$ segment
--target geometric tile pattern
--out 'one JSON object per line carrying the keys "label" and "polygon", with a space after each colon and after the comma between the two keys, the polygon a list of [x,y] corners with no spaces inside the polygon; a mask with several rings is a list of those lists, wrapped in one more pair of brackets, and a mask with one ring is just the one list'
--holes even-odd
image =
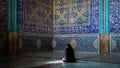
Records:
{"label": "geometric tile pattern", "polygon": [[90,9],[89,5],[91,5],[89,3],[91,2],[87,1],[81,2],[82,0],[80,2],[76,0],[77,1],[71,0],[59,0],[61,1],[55,0],[54,4],[55,2],[55,8],[54,6],[55,12],[55,20],[54,25],[58,25],[65,26],[71,25],[74,24],[72,25],[84,24],[88,24],[89,22],[88,18],[89,16],[89,7]]}
{"label": "geometric tile pattern", "polygon": [[58,0],[60,1],[56,0],[55,0],[54,5],[54,24],[53,22],[54,28],[54,34],[75,34],[90,33],[99,33],[99,0]]}
{"label": "geometric tile pattern", "polygon": [[[53,0],[19,0],[18,7],[18,34],[19,40],[18,42],[19,46],[17,46],[17,52],[35,51],[48,50],[50,50],[52,48],[51,45],[52,38],[51,36],[53,32],[52,29],[53,31]],[[51,37],[46,37],[48,35]],[[46,42],[47,40],[47,44]]]}
{"label": "geometric tile pattern", "polygon": [[86,52],[99,52],[99,46],[98,42],[99,44],[98,40],[99,42],[98,38],[99,39],[97,35],[95,36],[91,36],[87,35],[89,36],[84,36],[74,37],[56,37],[54,38],[56,42],[56,46],[55,50],[65,50],[66,45],[71,42],[72,39],[74,38],[74,39],[76,42],[76,47],[74,49],[75,51]]}
{"label": "geometric tile pattern", "polygon": [[[95,33],[99,33],[99,24],[100,20],[99,15],[100,15],[99,10],[99,0],[54,0],[54,5],[53,4],[53,0],[28,0],[30,1],[24,0],[19,0],[18,15],[19,15],[18,22],[18,32],[30,32],[31,35],[31,33],[50,34],[56,34],[54,35],[60,34],[58,35],[66,34],[73,34],[71,35],[78,34],[84,34]],[[76,44],[75,49],[76,51],[89,52],[97,52],[99,51],[98,46],[99,48],[98,42],[99,44],[98,36],[81,36],[73,37],[69,36],[71,37],[54,37],[54,42],[56,45],[54,46],[56,50],[64,50],[66,45],[71,42],[71,41],[74,37],[74,44]],[[120,33],[120,20],[119,22],[120,16],[120,1],[118,0],[109,0],[109,27],[110,33]],[[37,48],[35,47],[38,46],[38,50],[43,48],[46,46],[51,44],[52,39],[50,37],[50,41],[48,37],[44,38],[40,37],[38,38],[31,36],[30,39],[28,35],[28,37],[20,36],[21,39],[22,37],[22,46],[24,51],[27,48],[29,50],[33,48],[33,50]],[[111,52],[117,53],[120,49],[119,48],[119,36],[112,36],[111,39]],[[39,49],[39,45],[34,45],[37,43],[34,40],[38,40],[42,43],[38,43],[37,44],[41,44],[40,48]],[[30,45],[29,41],[34,42],[34,44],[33,43]],[[44,42],[47,41],[49,40],[48,44]],[[4,20],[0,18],[1,21],[6,21]],[[1,2],[0,2],[1,4],[5,4]],[[3,22],[1,24],[5,25]],[[54,9],[53,9],[53,5],[54,7]],[[54,10],[54,12],[53,14],[53,10]],[[45,45],[44,47],[42,45]],[[68,35],[64,35],[66,36]]]}
{"label": "geometric tile pattern", "polygon": [[8,29],[6,28],[7,26],[7,0],[0,0],[0,32],[2,32]]}
{"label": "geometric tile pattern", "polygon": [[120,33],[120,0],[109,0],[109,20],[110,24],[109,22],[110,26],[109,24],[110,29],[110,33]]}
{"label": "geometric tile pattern", "polygon": [[55,0],[54,4],[55,4],[54,10],[55,8],[54,12],[55,10],[55,20],[54,25],[68,26],[69,24],[69,26],[76,25],[85,25],[89,24],[89,18],[90,14],[89,16],[90,10],[90,1],[88,0],[83,0],[85,1],[81,0],[75,0],[77,1],[73,0],[59,0],[61,1]]}
{"label": "geometric tile pattern", "polygon": [[5,33],[1,32],[3,33],[0,32],[0,51],[3,50],[5,50],[6,49],[7,41],[6,42],[7,37]]}
{"label": "geometric tile pattern", "polygon": [[53,8],[52,4],[53,6],[53,1],[51,0],[46,0],[48,1],[42,0],[28,0],[30,1],[26,0],[19,0],[19,4],[18,11],[19,9],[18,14],[19,15],[18,22],[18,28],[19,32],[28,32],[35,33],[33,32],[37,33],[48,34],[52,34],[52,30],[53,24],[52,26],[53,22],[53,15],[52,17],[53,13]]}
{"label": "geometric tile pattern", "polygon": [[[53,13],[52,0],[44,1],[46,0],[32,0],[28,1],[24,0],[19,0],[18,15],[19,15],[18,22],[18,28],[19,32],[32,32],[41,33],[45,34],[46,33],[48,34],[53,32],[54,29],[54,34],[76,34],[93,33],[99,33],[99,0],[59,0],[61,1],[55,0],[54,11],[54,24],[53,22]],[[36,6],[38,7],[35,7]],[[54,25],[54,28],[53,26]]]}
{"label": "geometric tile pattern", "polygon": [[[43,50],[52,50],[51,41],[52,41],[52,37],[45,37],[31,36],[20,36],[22,35],[18,36],[19,38],[18,44],[19,44],[21,45],[17,46],[17,52],[35,52]],[[47,41],[47,42],[46,43],[46,41]]]}
{"label": "geometric tile pattern", "polygon": [[111,47],[111,53],[120,53],[120,35],[114,35],[112,36],[111,37],[111,41],[110,39]]}
{"label": "geometric tile pattern", "polygon": [[[110,38],[111,52],[112,53],[120,53],[120,35],[119,37],[120,29],[120,0],[109,0],[109,26],[110,28],[109,29],[111,34],[112,34]],[[117,34],[117,35],[116,36],[116,34]]]}
{"label": "geometric tile pattern", "polygon": [[[33,33],[48,34],[52,33],[53,32],[52,30],[54,29],[54,34],[75,34],[94,33],[99,33],[99,1],[97,0],[55,0],[54,3],[55,3],[54,8],[54,16],[55,17],[53,21],[52,17],[53,18],[52,14],[53,14],[52,0],[32,0],[28,1],[24,0],[19,0],[18,15],[19,15],[18,22],[18,32],[30,32],[29,35]],[[52,43],[56,43],[55,48],[55,49],[60,50],[64,50],[66,44],[67,45],[69,43],[74,44],[72,45],[76,44],[75,46],[75,50],[85,52],[98,52],[98,35],[96,36],[87,36],[81,37],[83,36],[77,37],[54,37],[54,42]],[[20,40],[21,38],[22,44],[22,48],[19,50],[24,51],[32,51],[30,50],[36,51],[44,49],[49,49],[52,47],[50,46],[52,41],[52,37],[48,38],[50,37],[32,36],[25,36],[24,33],[22,37],[22,35],[19,35]],[[38,43],[37,40],[40,40],[41,43]],[[72,43],[72,39],[74,38],[74,40]],[[38,45],[38,44],[40,44],[40,49]],[[47,40],[47,44],[46,42]],[[70,8],[67,8],[68,7]],[[95,44],[97,45],[94,45]]]}
{"label": "geometric tile pattern", "polygon": [[7,40],[6,42],[7,36],[6,32],[7,30],[7,0],[0,0],[0,54],[5,52],[6,50]]}

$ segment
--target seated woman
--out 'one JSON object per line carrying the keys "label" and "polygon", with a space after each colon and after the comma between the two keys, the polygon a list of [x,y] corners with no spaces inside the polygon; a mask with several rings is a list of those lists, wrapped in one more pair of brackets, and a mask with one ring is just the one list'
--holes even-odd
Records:
{"label": "seated woman", "polygon": [[64,57],[63,62],[76,62],[76,59],[74,55],[74,51],[71,45],[69,44],[67,44],[65,51],[65,59]]}

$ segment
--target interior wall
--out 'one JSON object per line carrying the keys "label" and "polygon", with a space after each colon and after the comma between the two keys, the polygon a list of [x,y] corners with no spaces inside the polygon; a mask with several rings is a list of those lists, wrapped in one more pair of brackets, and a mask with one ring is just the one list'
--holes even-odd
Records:
{"label": "interior wall", "polygon": [[110,42],[111,48],[110,46],[111,52],[112,53],[120,53],[120,0],[109,0],[109,6],[110,4],[109,9],[109,20],[110,34]]}
{"label": "interior wall", "polygon": [[[74,47],[76,51],[85,52],[99,52],[99,31],[100,23],[99,2],[101,1],[97,0],[28,0],[30,1],[24,0],[19,0],[18,5],[18,34],[17,51],[19,52],[24,51],[22,52],[31,51],[52,50],[50,49],[54,48],[54,50],[64,50],[66,45],[69,43]],[[109,39],[110,49],[111,53],[119,53],[120,51],[120,44],[119,46],[120,40],[119,41],[120,38],[120,20],[119,22],[120,15],[119,11],[120,1],[118,0],[109,0]],[[0,3],[0,16],[1,14],[0,20],[1,24],[0,22],[0,51],[2,52],[5,50],[6,46],[6,41],[7,21],[7,1],[5,0],[1,0]],[[47,40],[47,44],[46,42]]]}
{"label": "interior wall", "polygon": [[54,42],[55,50],[64,50],[66,45],[69,43],[74,47],[76,51],[85,52],[97,52],[95,53],[99,52],[99,0],[55,0],[54,3],[54,24],[53,22],[54,26]]}
{"label": "interior wall", "polygon": [[2,54],[6,52],[7,48],[6,47],[7,41],[6,40],[7,36],[6,32],[7,34],[7,27],[6,29],[7,25],[7,0],[0,0],[0,54]]}
{"label": "interior wall", "polygon": [[[100,6],[99,0],[52,0],[28,0],[30,1],[23,0],[19,0],[19,12],[18,33],[18,38],[19,42],[18,49],[16,50],[23,51],[31,51],[48,50],[53,48],[56,50],[64,50],[66,45],[69,43],[74,47],[76,51],[85,52],[99,52],[99,33],[100,21],[99,14],[100,16],[99,4]],[[120,34],[119,36],[120,30],[120,26],[119,22],[120,16],[119,5],[120,7],[120,1],[118,0],[109,0],[109,41],[110,49],[111,53],[119,53],[120,51],[120,44],[119,46],[120,40]],[[46,42],[47,40],[47,44]]]}
{"label": "interior wall", "polygon": [[[99,25],[100,20],[99,15],[100,15],[99,11],[99,0],[54,0],[54,3],[53,0],[28,0],[30,1],[24,0],[19,0],[18,5],[18,33],[17,52],[25,52],[32,51],[51,50],[53,47],[55,51],[56,50],[64,50],[66,45],[69,43],[74,47],[76,51],[85,52],[99,52]],[[120,1],[118,0],[109,0],[109,38],[110,52],[113,53],[120,53],[120,23]],[[1,0],[0,3],[0,53],[3,53],[7,51],[7,30],[8,32],[7,25],[7,8],[7,0]],[[47,40],[47,44],[46,42]]]}
{"label": "interior wall", "polygon": [[37,51],[46,50],[50,50],[52,49],[51,42],[53,38],[53,1],[51,0],[19,0],[18,14],[19,16],[18,21],[19,19],[18,24],[18,44],[17,48],[18,52],[22,52]]}

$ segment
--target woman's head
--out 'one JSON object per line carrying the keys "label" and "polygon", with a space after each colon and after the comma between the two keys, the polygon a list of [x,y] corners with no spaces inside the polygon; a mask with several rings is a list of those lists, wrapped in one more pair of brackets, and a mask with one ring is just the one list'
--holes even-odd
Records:
{"label": "woman's head", "polygon": [[71,45],[69,44],[67,44],[66,48],[71,48]]}

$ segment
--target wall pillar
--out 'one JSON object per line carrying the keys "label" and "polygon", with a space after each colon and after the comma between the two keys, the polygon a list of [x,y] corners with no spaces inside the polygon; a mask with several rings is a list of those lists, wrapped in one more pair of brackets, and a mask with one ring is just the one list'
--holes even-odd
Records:
{"label": "wall pillar", "polygon": [[109,39],[109,13],[108,15],[109,11],[109,0],[100,0],[100,54],[103,55],[109,55],[110,53]]}
{"label": "wall pillar", "polygon": [[11,55],[13,56],[16,55],[16,49],[17,35],[17,0],[8,0],[8,40],[7,38],[8,44],[7,48],[8,50],[8,55],[12,56]]}

